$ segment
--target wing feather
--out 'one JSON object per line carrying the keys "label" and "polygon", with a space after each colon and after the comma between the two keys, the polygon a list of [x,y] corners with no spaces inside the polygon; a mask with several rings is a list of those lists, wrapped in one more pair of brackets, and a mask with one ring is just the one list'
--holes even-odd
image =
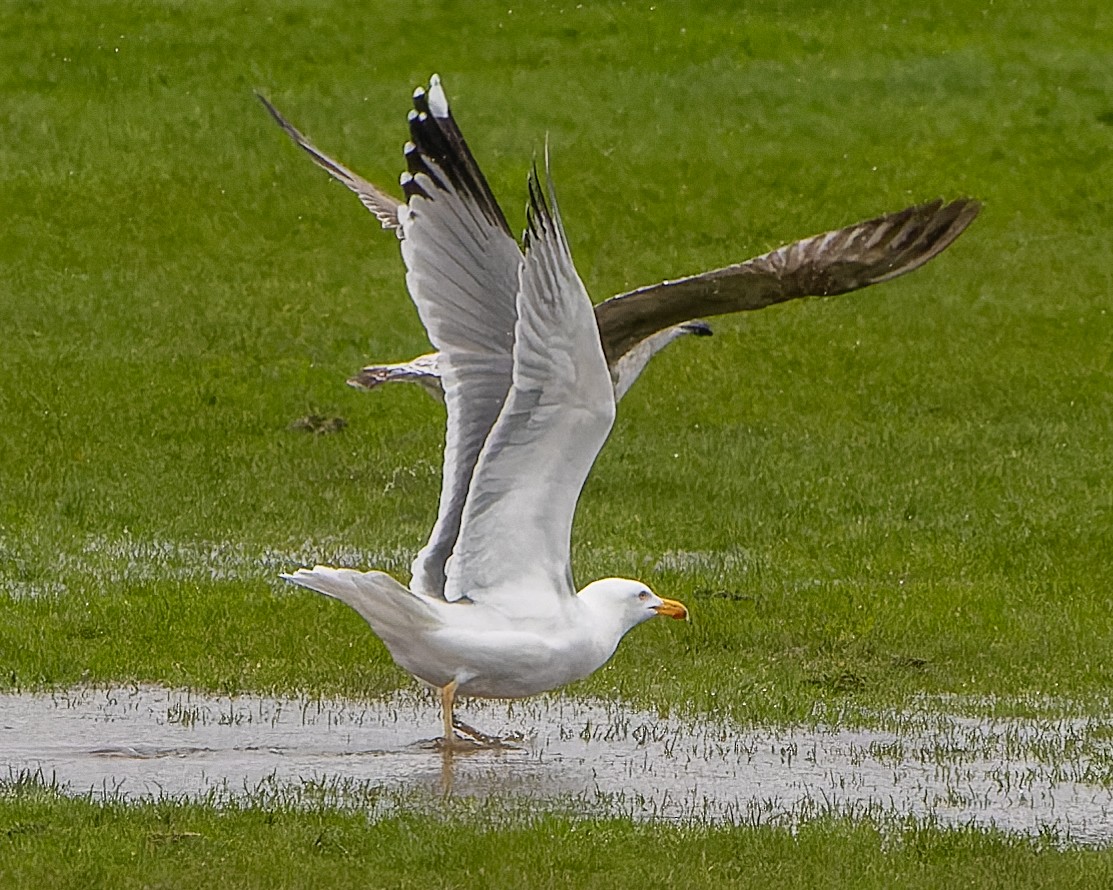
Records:
{"label": "wing feather", "polygon": [[947,248],[974,220],[982,207],[979,201],[963,198],[944,204],[940,199],[796,242],[750,260],[697,275],[644,287],[606,300],[594,308],[607,360],[613,365],[633,347],[656,332],[687,320],[756,309],[801,297],[837,295],[889,280],[918,268]]}
{"label": "wing feather", "polygon": [[615,400],[589,298],[573,264],[549,180],[549,201],[540,188],[535,168],[530,177],[530,203],[526,254],[518,297],[513,356],[513,382],[505,404],[479,458],[464,509],[459,536],[447,571],[446,598],[465,597],[512,615],[539,615],[575,593],[570,570],[570,537],[575,507],[588,473],[614,422]]}
{"label": "wing feather", "polygon": [[409,172],[402,178],[407,200],[400,213],[402,254],[407,268],[407,285],[429,337],[439,353],[437,362],[445,394],[447,425],[439,511],[430,539],[413,563],[411,589],[431,596],[445,596],[445,565],[455,545],[471,477],[483,445],[505,401],[512,379],[512,354],[521,253],[488,186],[449,112],[437,78],[432,78],[429,94],[440,94],[433,114],[425,90],[416,92],[410,119],[411,140],[406,153]]}
{"label": "wing feather", "polygon": [[400,232],[398,210],[401,202],[372,184],[319,150],[290,123],[281,114],[263,95],[256,93],[259,99],[274,119],[290,137],[315,163],[356,194],[365,207],[374,214],[384,229]]}

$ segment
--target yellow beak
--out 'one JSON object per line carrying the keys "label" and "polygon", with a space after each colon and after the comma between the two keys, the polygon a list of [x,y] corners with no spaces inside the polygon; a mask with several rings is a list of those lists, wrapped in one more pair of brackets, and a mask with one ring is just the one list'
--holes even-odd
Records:
{"label": "yellow beak", "polygon": [[653,607],[658,615],[671,618],[688,620],[689,615],[688,610],[683,604],[678,601],[667,599],[663,599],[661,605]]}

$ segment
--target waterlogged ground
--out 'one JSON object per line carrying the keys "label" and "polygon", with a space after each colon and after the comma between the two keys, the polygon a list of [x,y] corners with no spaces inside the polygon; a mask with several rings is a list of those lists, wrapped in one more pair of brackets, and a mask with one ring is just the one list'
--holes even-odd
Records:
{"label": "waterlogged ground", "polygon": [[[135,539],[129,536],[109,537],[92,535],[67,543],[13,540],[0,534],[0,593],[16,598],[71,594],[70,581],[80,579],[81,591],[100,592],[115,590],[124,584],[174,580],[202,583],[218,581],[265,582],[278,589],[290,589],[278,574],[306,565],[326,564],[406,573],[415,554],[414,547],[390,547],[367,550],[336,541],[311,540],[279,546],[229,541],[188,541]],[[593,547],[588,555],[602,562],[636,563],[652,573],[700,570],[714,572],[739,571],[747,567],[747,556],[740,550],[716,551],[668,550],[649,558],[627,550]]]}
{"label": "waterlogged ground", "polygon": [[0,696],[0,744],[10,776],[38,774],[76,794],[131,799],[167,796],[214,799],[263,793],[326,796],[339,804],[370,804],[384,812],[418,797],[433,802],[442,795],[544,805],[586,814],[753,824],[794,822],[819,813],[911,815],[950,824],[978,824],[1030,835],[1050,831],[1075,842],[1104,845],[1113,840],[1113,722],[1095,718],[1040,720],[949,715],[931,707],[914,714],[881,714],[874,729],[817,725],[792,729],[750,728],[657,716],[610,703],[554,697],[515,703],[471,702],[461,716],[486,731],[516,738],[513,747],[446,757],[431,747],[440,722],[431,700],[411,690],[371,705],[340,700],[210,696],[149,686]]}
{"label": "waterlogged ground", "polygon": [[80,577],[83,590],[101,591],[116,589],[123,584],[162,580],[201,582],[212,581],[265,581],[280,589],[288,586],[277,575],[293,568],[318,563],[351,566],[374,566],[396,571],[407,567],[414,553],[401,548],[366,551],[335,543],[310,541],[281,547],[226,541],[137,540],[127,536],[113,538],[90,536],[63,546],[43,546],[41,541],[21,542],[0,537],[0,591],[14,598],[66,594],[72,592],[67,581]]}

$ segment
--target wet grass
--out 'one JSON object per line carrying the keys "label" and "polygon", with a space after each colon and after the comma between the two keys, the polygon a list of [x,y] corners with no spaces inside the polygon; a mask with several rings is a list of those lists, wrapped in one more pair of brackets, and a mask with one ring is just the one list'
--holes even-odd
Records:
{"label": "wet grass", "polygon": [[[562,205],[580,272],[596,296],[738,260],[791,239],[939,195],[983,198],[984,215],[950,252],[912,276],[856,296],[796,304],[717,323],[712,341],[679,344],[657,360],[627,399],[582,500],[574,536],[577,578],[632,574],[693,606],[693,625],[652,624],[631,635],[612,664],[576,692],[772,723],[902,706],[925,695],[972,695],[996,709],[1106,711],[1113,644],[1113,257],[1109,254],[1112,114],[1108,3],[958,3],[748,4],[737,9],[636,5],[378,4],[372,17],[359,2],[23,3],[0,11],[4,138],[0,148],[0,417],[0,684],[11,689],[137,681],[215,689],[380,695],[407,681],[353,613],[275,583],[275,572],[317,559],[404,570],[434,519],[442,429],[440,409],[416,392],[354,393],[342,381],[368,358],[405,358],[427,347],[405,289],[396,245],[353,200],[290,147],[250,94],[259,87],[325,149],[388,186],[398,174],[408,90],[438,69],[493,187],[516,220],[528,161],[548,132]],[[774,831],[679,834],[610,822],[585,830],[583,873],[561,852],[581,828],[554,821],[508,861],[551,883],[619,882],[606,857],[654,881],[696,859],[808,883],[886,874],[911,887],[946,880],[1078,883],[1106,858],[1044,851],[974,832],[932,832],[893,843],[870,826],[834,821],[794,836]],[[225,860],[242,885],[272,883],[270,848],[227,838],[266,839],[266,815],[182,810],[204,823],[203,840],[151,840],[164,810],[109,807],[9,796],[0,813],[57,812],[23,820],[0,854],[31,844],[40,852],[3,868],[70,869],[124,887],[127,866],[153,880],[166,849],[190,868]],[[356,816],[275,816],[297,875],[319,862],[294,856],[318,824],[335,825],[358,873],[408,866],[391,836],[410,830],[482,886],[480,856],[501,834],[462,826],[450,842],[403,821],[370,828]],[[306,415],[343,416],[347,428],[323,435],[289,428]]]}
{"label": "wet grass", "polygon": [[1053,833],[1072,844],[1109,846],[1113,754],[1110,719],[971,718],[943,714],[928,701],[920,711],[872,715],[884,728],[861,727],[841,712],[812,727],[741,726],[726,720],[680,719],[634,709],[624,702],[542,695],[523,702],[471,702],[465,711],[467,721],[509,741],[507,746],[441,759],[430,740],[440,720],[435,697],[405,690],[375,703],[314,697],[225,696],[140,686],[0,695],[0,741],[10,775],[48,775],[71,795],[135,802],[165,796],[213,805],[228,801],[263,806],[356,808],[381,816],[483,805],[530,812],[682,823],[791,827],[824,815],[920,820],[946,826],[987,827],[1035,838]]}
{"label": "wet grass", "polygon": [[[791,238],[939,194],[982,197],[985,214],[951,251],[913,276],[853,297],[790,305],[718,323],[714,340],[680,344],[657,361],[628,399],[585,493],[574,534],[577,577],[632,574],[693,605],[694,625],[642,627],[583,692],[763,720],[800,720],[816,701],[895,705],[922,692],[1101,700],[1110,686],[1113,479],[1113,336],[1108,205],[1110,77],[1098,36],[1110,15],[1102,4],[1062,4],[1036,28],[1024,8],[859,5],[850,10],[647,11],[617,6],[454,12],[407,3],[369,21],[354,7],[290,3],[144,8],[133,4],[17,5],[5,11],[8,103],[0,191],[10,216],[0,237],[2,356],[0,473],[0,684],[23,688],[96,681],[153,681],[218,689],[309,690],[371,696],[405,681],[354,615],[275,582],[277,571],[319,559],[404,572],[434,518],[442,430],[440,409],[417,392],[353,393],[342,382],[364,359],[402,357],[426,348],[392,238],[285,141],[250,93],[259,86],[321,144],[384,184],[395,180],[409,86],[440,69],[478,154],[510,211],[520,204],[527,161],[547,131],[578,264],[595,295],[739,259]],[[347,428],[318,436],[289,426],[308,414],[345,417]]]}
{"label": "wet grass", "polygon": [[741,887],[764,886],[916,888],[959,886],[1026,888],[1107,886],[1113,878],[1113,852],[1061,848],[1054,837],[1023,841],[993,832],[822,816],[798,828],[677,826],[518,813],[510,815],[486,808],[405,815],[369,821],[365,812],[333,808],[227,805],[219,809],[165,800],[140,806],[63,798],[43,783],[25,780],[0,786],[0,882],[12,886],[194,887],[300,887],[324,881],[331,887],[474,887]]}

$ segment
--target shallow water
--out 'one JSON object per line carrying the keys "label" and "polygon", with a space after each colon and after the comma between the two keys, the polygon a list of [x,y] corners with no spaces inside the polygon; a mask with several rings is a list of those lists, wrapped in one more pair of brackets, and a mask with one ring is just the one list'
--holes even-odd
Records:
{"label": "shallow water", "polygon": [[795,821],[823,811],[932,817],[948,824],[973,822],[1031,835],[1049,829],[1080,843],[1113,841],[1113,749],[1109,725],[1085,719],[1044,721],[968,718],[935,713],[882,715],[887,730],[831,728],[741,728],[719,723],[664,718],[612,703],[555,697],[515,703],[469,702],[459,715],[485,731],[502,735],[526,733],[513,750],[485,750],[446,759],[429,745],[441,725],[432,699],[409,691],[377,703],[214,696],[154,687],[0,695],[0,750],[10,775],[39,771],[77,793],[128,798],[252,793],[258,789],[319,783],[335,789],[376,788],[399,793],[441,794],[449,784],[454,797],[557,802],[585,813],[755,823]]}

